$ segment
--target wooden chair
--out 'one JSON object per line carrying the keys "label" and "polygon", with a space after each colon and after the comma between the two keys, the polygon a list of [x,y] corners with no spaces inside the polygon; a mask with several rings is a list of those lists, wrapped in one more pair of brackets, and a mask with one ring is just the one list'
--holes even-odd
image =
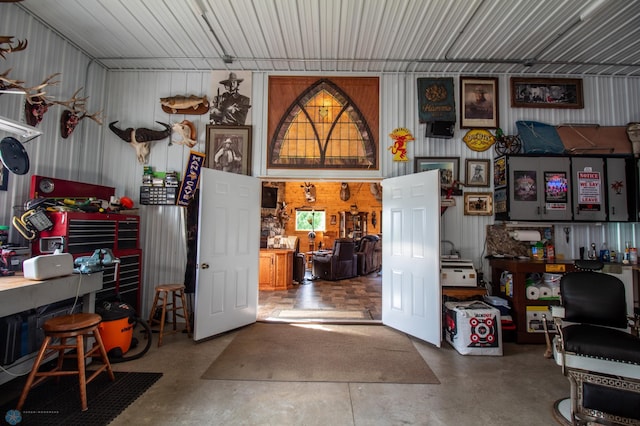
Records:
{"label": "wooden chair", "polygon": [[[21,410],[31,388],[50,377],[58,377],[64,375],[78,375],[79,379],[80,394],[82,411],[87,410],[86,384],[90,382],[102,372],[106,371],[113,382],[115,378],[108,357],[99,332],[98,327],[102,319],[99,314],[87,313],[78,313],[51,318],[42,325],[45,333],[45,338],[24,387],[16,409]],[[103,364],[87,378],[85,370],[85,359],[91,357],[98,352]],[[58,353],[57,367],[49,371],[39,371],[41,362],[55,352]],[[63,362],[66,357],[77,357],[77,370],[63,370]],[[85,353],[84,337],[95,337],[96,344],[92,349]],[[76,354],[65,354],[66,349],[76,349]],[[75,343],[67,344],[68,338],[75,338]],[[55,344],[59,338],[59,344]]]}
{"label": "wooden chair", "polygon": [[[191,337],[190,321],[186,306],[185,286],[181,284],[164,284],[156,287],[154,300],[148,323],[150,328],[157,324],[160,326],[159,330],[158,347],[162,346],[162,340],[165,333],[164,327],[167,312],[172,314],[173,329],[171,333],[177,332],[177,317],[182,317],[186,323],[186,330],[189,337]],[[160,319],[156,319],[156,311],[161,305],[161,312]],[[181,301],[181,305],[177,306],[178,297]],[[171,303],[167,302],[171,296]],[[182,309],[182,313],[177,312]]]}

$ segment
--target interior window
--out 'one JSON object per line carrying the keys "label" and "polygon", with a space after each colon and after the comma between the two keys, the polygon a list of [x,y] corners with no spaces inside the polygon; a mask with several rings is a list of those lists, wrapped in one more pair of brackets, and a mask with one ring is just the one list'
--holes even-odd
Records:
{"label": "interior window", "polygon": [[321,210],[308,210],[296,209],[296,224],[295,231],[314,231],[324,232],[326,229],[326,219],[325,211]]}
{"label": "interior window", "polygon": [[330,81],[322,79],[310,87],[290,106],[278,125],[272,142],[269,163],[270,167],[302,167],[325,168],[345,167],[354,168],[370,168],[376,166],[376,146],[372,138],[372,133],[363,115],[356,104],[338,87]]}

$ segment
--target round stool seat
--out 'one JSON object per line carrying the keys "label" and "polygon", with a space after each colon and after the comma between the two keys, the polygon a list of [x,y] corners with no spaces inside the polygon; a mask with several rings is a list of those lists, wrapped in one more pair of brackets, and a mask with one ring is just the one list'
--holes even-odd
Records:
{"label": "round stool seat", "polygon": [[181,284],[161,284],[156,287],[156,292],[171,292],[175,291],[184,290],[185,286]]}
{"label": "round stool seat", "polygon": [[[168,314],[172,317],[173,333],[177,332],[177,318],[181,316],[185,321],[187,336],[191,337],[190,319],[187,310],[187,302],[185,292],[186,288],[184,284],[161,284],[155,287],[155,295],[148,321],[149,326],[159,325],[158,348],[162,345],[163,336],[165,333],[165,320]],[[176,303],[180,299],[181,305]],[[160,318],[155,317],[158,312]]]}
{"label": "round stool seat", "polygon": [[77,313],[74,314],[59,316],[46,321],[43,325],[43,330],[47,333],[66,332],[80,330],[96,326],[100,323],[102,319],[100,315],[91,313]]}

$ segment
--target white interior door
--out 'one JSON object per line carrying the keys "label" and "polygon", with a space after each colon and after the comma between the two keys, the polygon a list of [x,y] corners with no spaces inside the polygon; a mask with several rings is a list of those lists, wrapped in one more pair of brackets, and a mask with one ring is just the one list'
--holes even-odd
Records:
{"label": "white interior door", "polygon": [[441,314],[440,259],[440,194],[439,171],[435,170],[382,180],[383,192],[383,203],[382,226],[383,237],[382,284],[382,320],[384,324],[440,347],[441,343]]}
{"label": "white interior door", "polygon": [[259,249],[260,243],[260,209],[261,183],[258,178],[203,168],[200,177],[200,198],[194,324],[194,340],[199,340],[255,322],[257,318]]}

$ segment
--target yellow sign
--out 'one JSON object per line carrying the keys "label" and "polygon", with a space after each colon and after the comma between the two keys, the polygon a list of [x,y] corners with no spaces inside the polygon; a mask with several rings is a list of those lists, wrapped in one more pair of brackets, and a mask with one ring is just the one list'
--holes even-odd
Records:
{"label": "yellow sign", "polygon": [[491,147],[495,143],[496,139],[488,130],[482,129],[472,129],[466,133],[466,134],[463,138],[463,140],[468,147],[473,150],[479,152],[485,151]]}
{"label": "yellow sign", "polygon": [[565,264],[546,264],[545,267],[545,271],[551,273],[563,273],[566,271]]}
{"label": "yellow sign", "polygon": [[408,161],[407,152],[407,142],[416,140],[415,139],[409,130],[405,128],[396,128],[389,135],[394,141],[393,145],[386,148],[391,151],[394,156],[392,161]]}

